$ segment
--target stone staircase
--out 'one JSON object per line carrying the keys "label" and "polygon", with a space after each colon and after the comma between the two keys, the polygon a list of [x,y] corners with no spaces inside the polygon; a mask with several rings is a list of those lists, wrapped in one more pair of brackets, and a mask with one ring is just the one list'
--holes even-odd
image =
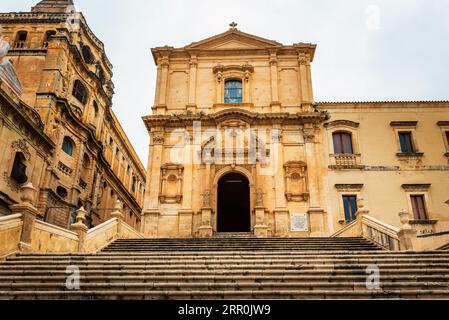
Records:
{"label": "stone staircase", "polygon": [[[385,252],[362,238],[257,239],[238,235],[232,237],[216,236],[211,239],[152,239],[118,240],[97,254],[21,254],[10,257],[0,265],[0,299],[367,299],[371,298],[390,299],[449,299],[449,251],[417,252]],[[369,290],[366,285],[367,276],[366,268],[371,265],[378,265],[380,272],[381,290]],[[68,266],[77,266],[80,271],[80,290],[67,290],[66,283]]]}

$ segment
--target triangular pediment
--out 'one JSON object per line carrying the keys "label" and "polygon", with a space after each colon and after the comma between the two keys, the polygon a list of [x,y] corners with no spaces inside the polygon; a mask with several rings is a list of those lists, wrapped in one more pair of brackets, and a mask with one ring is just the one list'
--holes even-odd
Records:
{"label": "triangular pediment", "polygon": [[262,49],[281,46],[282,44],[278,43],[278,42],[266,39],[249,34],[236,30],[230,30],[226,32],[203,40],[198,42],[195,42],[185,47],[187,49],[204,49],[202,50],[227,49],[231,50],[234,49]]}

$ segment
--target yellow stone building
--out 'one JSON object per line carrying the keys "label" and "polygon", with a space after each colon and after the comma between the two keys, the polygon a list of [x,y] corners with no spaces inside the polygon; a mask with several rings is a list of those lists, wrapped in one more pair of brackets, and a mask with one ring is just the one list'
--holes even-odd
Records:
{"label": "yellow stone building", "polygon": [[9,43],[10,48],[7,58],[14,67],[23,88],[23,93],[20,97],[1,79],[0,147],[3,151],[0,156],[0,215],[11,215],[10,206],[20,202],[19,188],[22,184],[31,182],[37,190],[35,205],[39,212],[38,219],[67,229],[75,221],[75,211],[81,207],[86,209],[88,227],[94,227],[109,219],[118,198],[124,203],[124,220],[134,228],[140,229],[140,224],[146,173],[137,155],[112,110],[112,100],[114,89],[112,81],[112,66],[105,53],[103,44],[90,29],[83,15],[74,9],[72,0],[62,1],[44,0],[35,5],[30,12],[1,13],[0,18],[4,42]]}
{"label": "yellow stone building", "polygon": [[425,237],[436,236],[449,231],[449,102],[377,102],[319,103],[314,100],[311,73],[316,46],[308,43],[285,45],[239,31],[233,23],[228,31],[181,48],[159,47],[152,50],[157,69],[157,86],[152,114],[143,118],[150,135],[150,145],[143,216],[142,233],[148,237],[209,237],[222,232],[241,232],[252,233],[259,237],[316,237],[343,233],[355,223],[357,210],[363,211],[381,224],[399,227],[401,223],[398,213],[405,210],[412,215],[410,222],[419,235]]}

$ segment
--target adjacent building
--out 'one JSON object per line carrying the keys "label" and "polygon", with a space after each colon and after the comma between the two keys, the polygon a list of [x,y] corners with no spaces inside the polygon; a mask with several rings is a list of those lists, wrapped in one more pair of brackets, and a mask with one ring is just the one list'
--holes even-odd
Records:
{"label": "adjacent building", "polygon": [[0,13],[0,23],[3,33],[3,39],[9,43],[11,48],[7,57],[14,66],[23,88],[23,93],[20,98],[3,82],[0,92],[1,111],[0,116],[0,147],[3,151],[0,155],[1,179],[0,184],[0,214],[8,214],[10,205],[19,202],[18,188],[25,182],[32,182],[38,193],[36,207],[40,210],[42,220],[66,228],[74,221],[74,211],[82,206],[88,211],[88,225],[92,227],[108,219],[118,199],[123,202],[126,222],[135,228],[140,229],[146,173],[137,155],[112,110],[112,98],[115,90],[112,81],[112,65],[106,56],[103,44],[90,29],[83,15],[75,10],[72,0],[46,0],[38,2],[29,12]]}

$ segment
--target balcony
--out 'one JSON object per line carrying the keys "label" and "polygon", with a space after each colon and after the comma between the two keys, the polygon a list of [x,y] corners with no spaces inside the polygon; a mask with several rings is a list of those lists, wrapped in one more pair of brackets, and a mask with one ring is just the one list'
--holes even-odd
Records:
{"label": "balcony", "polygon": [[361,170],[365,168],[365,166],[361,165],[361,155],[359,154],[331,154],[330,156],[331,164],[328,168],[336,170],[346,169],[350,169]]}
{"label": "balcony", "polygon": [[14,49],[25,49],[27,48],[27,44],[26,41],[16,41],[14,44]]}
{"label": "balcony", "polygon": [[59,160],[58,166],[58,170],[65,174],[65,175],[70,176],[72,175],[73,171],[70,167],[64,164],[60,161]]}

